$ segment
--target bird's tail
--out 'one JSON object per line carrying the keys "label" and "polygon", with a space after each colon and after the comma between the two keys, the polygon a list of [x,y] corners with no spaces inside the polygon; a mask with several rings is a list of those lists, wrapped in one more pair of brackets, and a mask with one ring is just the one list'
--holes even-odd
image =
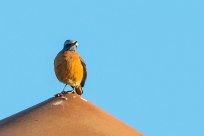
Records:
{"label": "bird's tail", "polygon": [[78,95],[82,95],[83,93],[82,87],[80,86],[79,86],[75,88],[75,90]]}

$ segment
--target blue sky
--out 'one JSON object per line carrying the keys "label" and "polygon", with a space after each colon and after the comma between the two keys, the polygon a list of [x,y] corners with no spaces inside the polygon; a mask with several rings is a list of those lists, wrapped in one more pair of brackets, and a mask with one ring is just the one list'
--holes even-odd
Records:
{"label": "blue sky", "polygon": [[1,64],[0,77],[0,119],[4,118],[47,99],[62,90],[64,85],[56,79],[53,68],[53,61],[56,55],[62,47],[65,39],[74,39],[78,41],[79,45],[78,51],[85,61],[87,65],[88,75],[83,97],[107,112],[118,118],[144,134],[154,136],[164,136],[180,135],[191,136],[193,135],[200,136],[204,134],[204,67],[204,4],[202,0],[169,0],[165,1],[157,0],[109,0],[97,1],[91,0],[83,1],[76,0],[42,1],[38,0],[32,1],[20,0],[16,1],[9,0],[5,1],[0,1],[0,60]]}

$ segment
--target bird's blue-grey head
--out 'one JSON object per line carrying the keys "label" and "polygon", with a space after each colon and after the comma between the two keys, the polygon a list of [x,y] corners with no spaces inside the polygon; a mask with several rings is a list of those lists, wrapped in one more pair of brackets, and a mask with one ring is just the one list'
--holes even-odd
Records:
{"label": "bird's blue-grey head", "polygon": [[77,41],[73,40],[66,40],[64,44],[64,46],[63,50],[66,51],[76,51],[78,45]]}

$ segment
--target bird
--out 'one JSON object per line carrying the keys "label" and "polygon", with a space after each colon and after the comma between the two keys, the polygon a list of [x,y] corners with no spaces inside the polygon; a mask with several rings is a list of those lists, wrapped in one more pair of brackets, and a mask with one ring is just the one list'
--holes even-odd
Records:
{"label": "bird", "polygon": [[69,85],[73,88],[72,92],[77,94],[81,96],[83,94],[83,90],[82,87],[84,87],[87,76],[87,74],[86,65],[84,61],[77,52],[78,42],[74,40],[67,40],[64,42],[64,46],[63,49],[59,52],[55,58],[54,63],[54,69],[57,79],[61,82],[65,84],[65,85],[62,92],[55,95],[57,97],[61,96],[62,97],[64,93],[68,92],[66,91],[65,90],[66,86]]}

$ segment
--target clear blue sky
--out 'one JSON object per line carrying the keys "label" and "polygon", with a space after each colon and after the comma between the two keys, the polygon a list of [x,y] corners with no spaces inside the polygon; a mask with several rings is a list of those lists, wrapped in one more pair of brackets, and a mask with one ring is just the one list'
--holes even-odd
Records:
{"label": "clear blue sky", "polygon": [[202,0],[122,0],[85,1],[73,0],[61,0],[57,1],[51,0],[37,0],[33,1],[21,0],[16,1],[9,0],[0,2],[0,60],[1,64],[0,73],[0,119],[4,118],[49,98],[61,91],[64,85],[56,79],[53,68],[53,60],[66,39],[76,39],[79,43],[78,51],[85,61],[87,65],[88,75],[83,97],[90,101],[99,107],[135,128],[146,135],[153,136],[170,136],[174,135],[183,136],[200,136],[204,134],[204,41],[204,4]]}

